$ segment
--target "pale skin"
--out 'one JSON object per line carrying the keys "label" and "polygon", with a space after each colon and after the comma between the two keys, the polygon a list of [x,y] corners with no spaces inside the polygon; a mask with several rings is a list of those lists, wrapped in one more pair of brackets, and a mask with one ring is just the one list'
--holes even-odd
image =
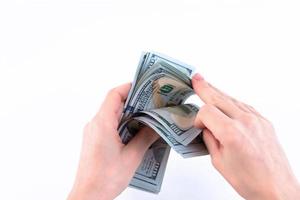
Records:
{"label": "pale skin", "polygon": [[[300,199],[300,186],[278,141],[272,124],[252,107],[232,98],[214,87],[204,80],[201,75],[197,74],[192,79],[193,89],[205,104],[200,110],[193,125],[204,129],[203,138],[211,157],[212,164],[243,198],[251,200],[269,199],[276,200],[289,200]],[[119,195],[127,186],[142,159],[145,152],[154,141],[158,139],[158,135],[148,128],[144,128],[126,145],[122,144],[117,129],[124,102],[130,88],[130,84],[125,84],[114,89],[109,92],[97,114],[85,127],[80,161],[74,185],[67,200],[83,199],[87,200],[112,199]]]}

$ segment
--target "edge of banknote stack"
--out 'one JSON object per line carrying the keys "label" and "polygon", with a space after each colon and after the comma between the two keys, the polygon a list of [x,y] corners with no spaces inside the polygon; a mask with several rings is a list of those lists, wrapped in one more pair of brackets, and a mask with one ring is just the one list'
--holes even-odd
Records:
{"label": "edge of banknote stack", "polygon": [[194,72],[194,68],[170,57],[156,52],[143,52],[140,59],[137,69],[129,94],[125,103],[118,130],[123,143],[126,144],[135,136],[142,127],[147,126],[153,129],[161,138],[153,144],[147,151],[141,163],[131,181],[129,186],[142,190],[154,193],[158,193],[160,191],[164,176],[171,147],[184,158],[205,155],[208,153],[202,139],[202,130],[192,126],[199,108],[196,104],[183,104],[187,98],[194,94],[191,82],[191,77]]}

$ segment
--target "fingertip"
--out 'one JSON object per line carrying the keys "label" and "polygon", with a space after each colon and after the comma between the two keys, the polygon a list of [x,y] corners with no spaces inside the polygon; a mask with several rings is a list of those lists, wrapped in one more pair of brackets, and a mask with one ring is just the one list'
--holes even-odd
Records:
{"label": "fingertip", "polygon": [[193,80],[198,81],[204,80],[203,76],[199,73],[196,73],[192,78]]}
{"label": "fingertip", "polygon": [[127,98],[131,87],[131,83],[129,82],[128,82],[111,89],[110,89],[102,103],[99,110],[96,115],[95,118],[101,119],[100,115],[105,115],[105,120],[111,121],[114,125],[119,123],[119,119],[121,115],[123,108],[125,102]]}
{"label": "fingertip", "polygon": [[201,93],[199,92],[203,89],[201,89],[203,86],[204,80],[203,76],[198,73],[196,73],[192,78],[192,85],[194,90],[197,95],[201,98]]}
{"label": "fingertip", "polygon": [[131,87],[131,82],[126,82],[128,83],[125,83],[117,87],[121,92],[122,90],[125,94],[129,94],[128,93]]}
{"label": "fingertip", "polygon": [[130,82],[125,83],[123,84],[126,85],[129,89],[131,87],[132,83]]}

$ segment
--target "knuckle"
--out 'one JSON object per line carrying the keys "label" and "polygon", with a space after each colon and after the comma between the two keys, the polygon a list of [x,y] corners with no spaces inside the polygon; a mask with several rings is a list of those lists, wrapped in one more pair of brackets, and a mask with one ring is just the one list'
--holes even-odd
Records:
{"label": "knuckle", "polygon": [[232,102],[237,104],[238,103],[242,103],[240,101],[232,97],[228,96],[229,98]]}
{"label": "knuckle", "polygon": [[237,122],[233,120],[232,121],[228,121],[224,122],[224,129],[227,131],[225,132],[233,133],[238,132],[238,126],[239,126]]}
{"label": "knuckle", "polygon": [[204,84],[202,84],[202,88],[200,89],[207,91],[205,92],[210,92],[212,89],[209,83],[205,82],[201,82]]}
{"label": "knuckle", "polygon": [[210,112],[214,110],[214,106],[210,104],[206,104],[202,106],[200,110],[200,112],[201,112],[205,113]]}
{"label": "knuckle", "polygon": [[267,127],[271,130],[274,130],[275,128],[272,122],[267,119],[264,119],[264,123],[266,127]]}
{"label": "knuckle", "polygon": [[252,106],[248,104],[245,104],[250,110],[255,111],[257,110]]}
{"label": "knuckle", "polygon": [[241,139],[240,134],[230,134],[230,136],[229,134],[227,138],[226,136],[225,143],[225,144],[231,147],[232,148],[236,148],[234,147],[238,148],[241,144]]}
{"label": "knuckle", "polygon": [[250,114],[246,114],[242,116],[241,120],[244,125],[249,128],[255,127],[259,121],[258,117],[254,116],[256,115]]}
{"label": "knuckle", "polygon": [[223,99],[222,95],[219,94],[215,92],[212,92],[211,96],[210,97],[210,102],[215,105],[219,104]]}
{"label": "knuckle", "polygon": [[250,111],[254,113],[255,115],[260,116],[262,117],[260,113],[252,106],[248,104],[246,104],[246,105]]}
{"label": "knuckle", "polygon": [[225,126],[225,129],[227,133],[224,138],[224,142],[228,145],[232,146],[236,146],[240,143],[240,139],[241,131],[239,126],[240,126],[237,122],[233,122]]}
{"label": "knuckle", "polygon": [[203,119],[207,114],[212,112],[216,109],[215,108],[213,105],[209,104],[206,104],[202,106],[198,112],[196,117],[196,121],[195,122],[197,123]]}

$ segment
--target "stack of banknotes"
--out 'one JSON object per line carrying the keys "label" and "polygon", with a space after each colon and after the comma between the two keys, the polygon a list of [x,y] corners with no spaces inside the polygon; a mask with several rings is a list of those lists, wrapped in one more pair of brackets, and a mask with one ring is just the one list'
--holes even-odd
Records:
{"label": "stack of banknotes", "polygon": [[154,143],[147,151],[142,161],[130,183],[130,186],[154,193],[158,193],[161,187],[171,147],[184,158],[205,155],[208,153],[202,139],[202,130],[194,127],[193,123],[199,108],[196,104],[184,104],[185,100],[194,93],[191,83],[191,77],[195,69],[188,65],[164,55],[152,52],[142,53],[132,86],[125,104],[123,114],[119,126],[119,132],[123,143],[127,144],[138,132],[142,127],[147,126],[153,129],[161,138]]}

